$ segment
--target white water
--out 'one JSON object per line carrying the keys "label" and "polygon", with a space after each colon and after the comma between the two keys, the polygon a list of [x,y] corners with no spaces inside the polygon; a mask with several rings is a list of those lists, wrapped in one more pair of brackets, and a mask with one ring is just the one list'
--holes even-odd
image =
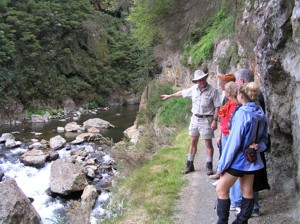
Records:
{"label": "white water", "polygon": [[[46,163],[45,167],[39,169],[32,167],[26,166],[19,162],[13,163],[4,160],[4,158],[0,158],[0,168],[5,175],[4,179],[8,177],[15,179],[19,188],[23,191],[26,196],[34,199],[33,205],[42,219],[43,224],[52,224],[59,220],[57,217],[57,212],[66,206],[58,199],[53,198],[47,195],[47,192],[50,187],[50,174],[51,166],[52,162]],[[97,223],[95,216],[103,216],[106,212],[101,206],[105,201],[109,199],[110,193],[103,192],[99,196],[96,203],[91,219],[91,223]],[[16,149],[7,151],[9,152],[8,157],[14,156],[25,153],[27,149],[18,148]],[[64,149],[57,151],[60,155],[60,158],[66,157],[70,156],[70,152]],[[112,159],[108,156],[104,156],[106,161],[110,161]]]}

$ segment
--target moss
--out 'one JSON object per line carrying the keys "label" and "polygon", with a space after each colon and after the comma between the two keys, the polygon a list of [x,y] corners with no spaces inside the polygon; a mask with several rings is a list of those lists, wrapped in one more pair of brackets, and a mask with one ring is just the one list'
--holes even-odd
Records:
{"label": "moss", "polygon": [[[193,43],[189,42],[185,45],[185,50],[183,54],[183,59],[182,63],[186,65],[188,64],[188,59],[191,58],[190,63],[192,67],[196,67],[202,64],[206,60],[208,60],[212,58],[214,48],[215,44],[220,38],[228,36],[230,33],[234,32],[234,19],[235,17],[231,14],[227,13],[226,11],[222,9],[215,16],[211,23],[204,28],[205,32],[200,38],[197,43]],[[191,33],[191,40],[195,38],[199,32],[199,28],[196,27]]]}

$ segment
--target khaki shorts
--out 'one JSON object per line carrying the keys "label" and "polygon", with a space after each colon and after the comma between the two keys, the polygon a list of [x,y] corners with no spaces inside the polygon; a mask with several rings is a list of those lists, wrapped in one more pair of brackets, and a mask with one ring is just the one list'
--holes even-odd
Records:
{"label": "khaki shorts", "polygon": [[211,128],[211,124],[213,120],[213,116],[204,118],[199,118],[193,115],[191,118],[190,124],[189,127],[189,132],[190,136],[200,136],[201,139],[210,139],[214,138],[214,132]]}

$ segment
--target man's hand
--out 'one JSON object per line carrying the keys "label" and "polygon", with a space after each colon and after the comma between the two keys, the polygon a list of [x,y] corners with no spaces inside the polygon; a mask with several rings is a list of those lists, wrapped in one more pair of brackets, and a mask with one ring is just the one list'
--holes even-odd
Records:
{"label": "man's hand", "polygon": [[172,95],[161,95],[162,100],[166,100],[172,97],[170,96]]}
{"label": "man's hand", "polygon": [[211,128],[213,131],[217,129],[217,122],[214,120],[211,124]]}

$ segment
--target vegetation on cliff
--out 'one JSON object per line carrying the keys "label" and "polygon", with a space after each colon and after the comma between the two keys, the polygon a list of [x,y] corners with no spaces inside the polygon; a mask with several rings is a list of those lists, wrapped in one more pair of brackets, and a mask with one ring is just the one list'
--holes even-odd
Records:
{"label": "vegetation on cliff", "polygon": [[[38,1],[32,0],[28,1],[2,0],[0,6],[0,104],[3,109],[6,105],[16,101],[20,102],[27,108],[35,108],[39,103],[47,105],[49,101],[54,101],[56,105],[60,105],[66,99],[71,97],[78,105],[93,103],[96,107],[105,105],[107,97],[117,89],[129,90],[133,92],[140,91],[145,84],[145,76],[147,69],[144,65],[148,57],[129,33],[129,28],[123,17],[116,16],[112,6],[115,1],[111,1],[105,10],[101,10],[95,6],[98,1],[77,0],[71,3],[67,1],[48,1],[44,0]],[[118,9],[120,14],[128,14],[128,1],[124,1]]]}

